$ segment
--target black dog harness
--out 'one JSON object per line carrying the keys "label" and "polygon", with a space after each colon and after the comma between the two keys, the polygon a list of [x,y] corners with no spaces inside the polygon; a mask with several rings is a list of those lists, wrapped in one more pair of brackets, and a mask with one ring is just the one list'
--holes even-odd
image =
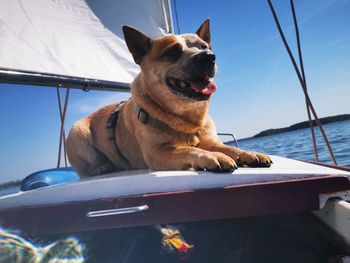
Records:
{"label": "black dog harness", "polygon": [[[135,103],[134,104],[134,108],[137,115],[137,119],[142,123],[169,134],[173,134],[177,136],[181,136],[182,138],[186,139],[189,145],[195,147],[199,145],[193,141],[197,134],[187,134],[175,130],[166,124],[156,119],[151,117],[145,110]],[[118,147],[115,136],[115,131],[117,124],[119,112],[120,112],[125,104],[125,100],[117,105],[116,109],[112,112],[107,122],[107,127],[109,134],[109,140],[113,142],[113,146],[115,153],[119,156],[131,167],[129,162],[121,152]]]}
{"label": "black dog harness", "polygon": [[125,101],[123,101],[117,105],[116,109],[113,110],[107,121],[107,129],[109,134],[108,139],[109,140],[113,142],[112,145],[114,146],[112,146],[116,155],[121,158],[128,167],[131,168],[131,166],[129,162],[123,154],[122,154],[117,145],[115,134],[115,130],[117,125],[118,117],[119,113],[122,109],[125,103]]}

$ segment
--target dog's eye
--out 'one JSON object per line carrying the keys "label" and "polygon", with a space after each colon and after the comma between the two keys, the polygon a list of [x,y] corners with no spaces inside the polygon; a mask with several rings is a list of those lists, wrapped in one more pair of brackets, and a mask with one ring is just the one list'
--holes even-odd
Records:
{"label": "dog's eye", "polygon": [[180,44],[176,44],[166,50],[165,51],[162,55],[161,57],[164,58],[168,58],[174,60],[178,59],[181,56],[182,52],[182,48]]}
{"label": "dog's eye", "polygon": [[206,44],[202,43],[200,45],[200,49],[205,50],[203,49],[208,49],[208,46]]}

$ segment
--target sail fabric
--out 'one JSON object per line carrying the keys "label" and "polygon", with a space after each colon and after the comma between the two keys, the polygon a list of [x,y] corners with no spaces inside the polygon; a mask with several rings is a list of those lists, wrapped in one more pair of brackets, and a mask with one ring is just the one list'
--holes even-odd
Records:
{"label": "sail fabric", "polygon": [[139,71],[130,54],[123,39],[122,26],[126,24],[137,28],[152,37],[158,37],[164,34],[172,32],[170,5],[169,0],[49,0],[0,0],[0,70],[26,71],[117,82],[130,83]]}

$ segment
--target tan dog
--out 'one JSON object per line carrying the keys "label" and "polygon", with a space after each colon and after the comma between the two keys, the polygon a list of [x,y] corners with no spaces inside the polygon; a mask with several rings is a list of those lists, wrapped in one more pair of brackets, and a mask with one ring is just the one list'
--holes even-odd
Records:
{"label": "tan dog", "polygon": [[241,165],[269,167],[272,162],[268,156],[260,153],[246,151],[225,145],[218,140],[214,123],[207,113],[211,95],[216,89],[213,79],[215,72],[215,56],[211,50],[210,39],[209,18],[200,27],[196,34],[170,35],[157,39],[151,39],[135,29],[127,26],[123,27],[124,36],[128,47],[136,63],[140,65],[142,71],[131,84],[132,97],[125,103],[106,106],[89,116],[75,123],[69,135],[67,142],[67,153],[72,167],[81,175],[87,176],[128,169],[180,170],[192,168],[218,172],[232,171]]}

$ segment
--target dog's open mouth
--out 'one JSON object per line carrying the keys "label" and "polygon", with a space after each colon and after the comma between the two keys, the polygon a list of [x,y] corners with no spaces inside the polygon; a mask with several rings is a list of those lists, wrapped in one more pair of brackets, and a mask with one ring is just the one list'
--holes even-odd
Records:
{"label": "dog's open mouth", "polygon": [[189,80],[184,80],[173,77],[168,76],[167,78],[166,76],[166,82],[170,89],[176,93],[191,99],[198,100],[206,100],[210,98],[211,94],[215,92],[216,90],[216,86],[209,76],[205,76],[202,78],[193,79]]}

